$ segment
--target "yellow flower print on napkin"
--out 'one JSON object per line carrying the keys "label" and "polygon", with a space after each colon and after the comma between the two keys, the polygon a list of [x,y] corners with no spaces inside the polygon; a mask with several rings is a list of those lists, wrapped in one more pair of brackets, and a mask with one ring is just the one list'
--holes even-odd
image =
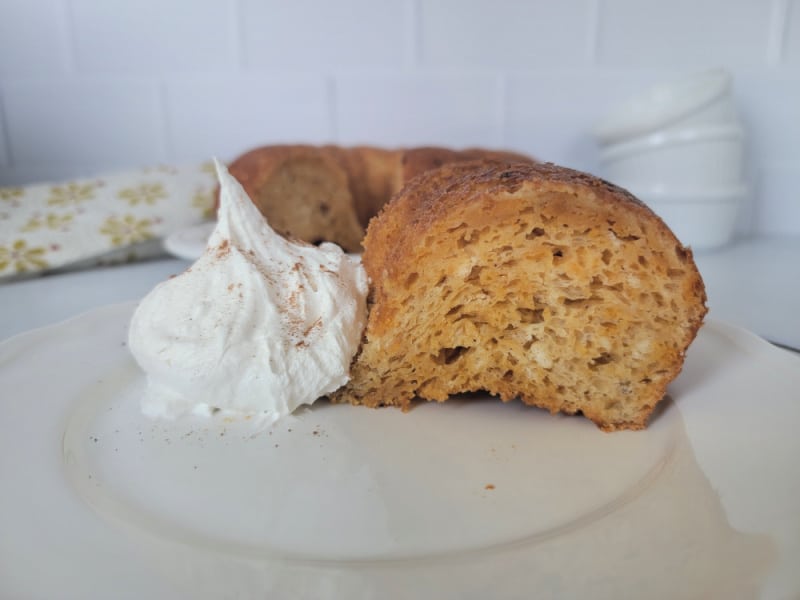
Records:
{"label": "yellow flower print on napkin", "polygon": [[17,239],[10,247],[0,246],[0,271],[4,271],[11,267],[18,273],[24,273],[33,270],[38,270],[47,268],[48,264],[43,257],[46,251],[45,247],[28,247],[27,242],[22,239]]}
{"label": "yellow flower print on napkin", "polygon": [[[213,161],[207,161],[202,163],[199,167],[200,172],[208,174],[211,178],[213,182],[217,180],[217,172],[216,167]],[[220,163],[224,165],[226,163]]]}
{"label": "yellow flower print on napkin", "polygon": [[46,204],[53,206],[61,206],[78,205],[86,201],[94,199],[95,195],[95,191],[98,186],[94,183],[80,183],[72,182],[64,185],[54,186],[50,189],[50,195]]}
{"label": "yellow flower print on napkin", "polygon": [[215,195],[212,191],[201,189],[197,189],[192,198],[192,206],[198,209],[203,217],[206,219],[213,219],[215,216]]}
{"label": "yellow flower print on napkin", "polygon": [[16,205],[16,201],[24,195],[24,190],[20,187],[7,187],[3,188],[0,188],[0,200],[10,202]]}
{"label": "yellow flower print on napkin", "polygon": [[214,217],[215,170],[211,161],[182,166],[157,165],[151,168],[109,173],[59,182],[45,182],[26,185],[0,186],[0,283],[40,272],[77,269],[132,258],[143,259],[158,255],[161,251],[157,239]]}
{"label": "yellow flower print on napkin", "polygon": [[128,214],[120,218],[116,216],[109,216],[99,230],[103,234],[110,237],[110,240],[113,246],[121,246],[145,241],[155,237],[150,228],[155,222],[151,219],[137,219],[134,215]]}
{"label": "yellow flower print on napkin", "polygon": [[22,232],[31,232],[40,230],[44,228],[55,231],[58,230],[63,231],[67,231],[74,218],[74,214],[65,214],[49,213],[43,217],[41,214],[34,214],[20,230]]}
{"label": "yellow flower print on napkin", "polygon": [[156,182],[152,183],[143,183],[137,186],[122,189],[117,194],[120,199],[127,201],[129,205],[134,206],[141,204],[154,205],[158,200],[166,198],[167,194],[162,183]]}

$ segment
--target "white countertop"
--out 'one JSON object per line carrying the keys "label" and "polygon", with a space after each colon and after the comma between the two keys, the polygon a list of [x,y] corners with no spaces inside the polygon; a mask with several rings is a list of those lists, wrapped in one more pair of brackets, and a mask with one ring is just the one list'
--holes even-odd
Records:
{"label": "white countertop", "polygon": [[[710,310],[709,317],[742,326],[771,341],[796,348],[800,347],[800,237],[745,240],[712,252],[697,252],[695,257],[706,284]],[[142,298],[156,283],[187,268],[189,262],[176,259],[164,259],[150,262],[55,275],[24,281],[0,285],[0,340],[27,330],[58,322],[99,306]]]}

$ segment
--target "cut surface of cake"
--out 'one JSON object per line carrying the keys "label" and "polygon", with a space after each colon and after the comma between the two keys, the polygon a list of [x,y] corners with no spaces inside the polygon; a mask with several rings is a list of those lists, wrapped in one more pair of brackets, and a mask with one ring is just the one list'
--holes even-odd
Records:
{"label": "cut surface of cake", "polygon": [[548,164],[479,161],[447,165],[414,178],[370,223],[365,240],[363,262],[372,284],[368,322],[359,352],[351,365],[351,381],[331,396],[331,400],[369,406],[394,405],[407,409],[415,397],[442,402],[454,394],[483,390],[508,401],[518,397],[525,403],[570,414],[581,412],[604,430],[641,429],[682,366],[686,352],[706,314],[704,286],[689,249],[684,247],[659,217],[625,190],[586,174]]}

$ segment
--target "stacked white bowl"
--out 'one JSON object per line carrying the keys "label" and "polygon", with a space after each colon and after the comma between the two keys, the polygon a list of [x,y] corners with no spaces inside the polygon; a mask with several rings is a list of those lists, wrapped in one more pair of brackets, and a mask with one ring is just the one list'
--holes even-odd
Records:
{"label": "stacked white bowl", "polygon": [[748,192],[743,176],[744,146],[744,130],[732,98],[730,74],[723,70],[712,70],[657,86],[630,100],[595,126],[593,133],[600,146],[600,158],[604,178],[630,191],[647,204],[670,226],[681,241],[698,249],[720,247],[732,239],[738,210]]}

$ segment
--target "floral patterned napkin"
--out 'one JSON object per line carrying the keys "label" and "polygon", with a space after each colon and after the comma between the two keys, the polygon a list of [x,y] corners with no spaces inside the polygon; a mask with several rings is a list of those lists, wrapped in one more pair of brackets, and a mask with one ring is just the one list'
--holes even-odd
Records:
{"label": "floral patterned napkin", "polygon": [[163,253],[160,239],[178,230],[213,218],[214,194],[216,179],[213,163],[209,162],[185,167],[162,166],[57,184],[40,184],[23,187],[0,187],[0,282],[56,270],[72,269],[149,258]]}

